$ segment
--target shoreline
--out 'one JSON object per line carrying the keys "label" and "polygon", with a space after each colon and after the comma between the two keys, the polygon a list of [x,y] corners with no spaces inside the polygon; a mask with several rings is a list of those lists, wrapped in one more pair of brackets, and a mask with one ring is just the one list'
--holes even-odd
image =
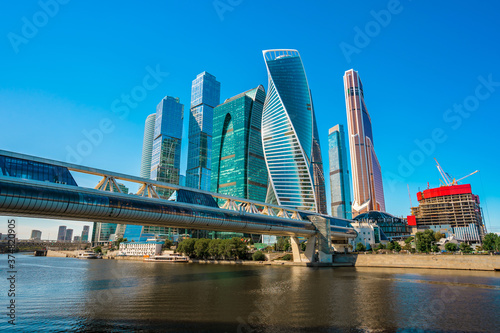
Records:
{"label": "shoreline", "polygon": [[[205,264],[234,265],[275,266],[325,267],[364,267],[426,269],[460,270],[479,271],[500,271],[500,256],[496,255],[465,255],[421,254],[334,254],[332,263],[313,263],[275,260],[267,261],[237,260],[214,260],[190,259],[188,263]],[[77,251],[48,251],[47,257],[68,257],[77,258]],[[144,257],[138,256],[103,256],[103,259],[114,260],[144,261]]]}

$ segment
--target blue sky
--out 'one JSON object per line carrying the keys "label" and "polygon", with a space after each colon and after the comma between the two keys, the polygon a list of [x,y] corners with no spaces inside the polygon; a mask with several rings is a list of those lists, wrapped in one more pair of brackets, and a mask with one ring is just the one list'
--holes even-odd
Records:
{"label": "blue sky", "polygon": [[[364,85],[366,103],[372,118],[375,148],[382,168],[387,211],[395,215],[409,215],[408,183],[414,206],[417,190],[439,185],[439,176],[433,157],[437,158],[447,172],[459,178],[479,168],[479,173],[468,178],[474,193],[480,195],[488,229],[500,232],[499,155],[497,132],[500,104],[500,48],[498,44],[498,14],[500,5],[493,1],[484,1],[480,4],[451,1],[363,1],[359,2],[222,0],[218,1],[59,1],[43,1],[2,2],[0,13],[0,148],[64,161],[69,159],[68,152],[83,147],[86,134],[98,129],[104,134],[78,157],[81,164],[135,175],[139,173],[144,122],[164,95],[179,97],[185,106],[184,131],[186,135],[191,81],[202,71],[211,72],[221,83],[221,101],[261,84],[267,89],[267,74],[261,50],[275,48],[294,48],[300,51],[312,91],[326,170],[328,129],[339,123],[346,124],[346,116],[342,76],[351,67],[358,71]],[[59,222],[20,219],[19,236],[24,239],[34,227],[43,230],[43,238],[55,236]],[[95,186],[95,179],[76,179],[84,186]],[[78,235],[84,224],[68,221]],[[127,106],[124,97],[135,94]],[[6,217],[0,232],[6,230]],[[156,81],[150,72],[156,72]]]}

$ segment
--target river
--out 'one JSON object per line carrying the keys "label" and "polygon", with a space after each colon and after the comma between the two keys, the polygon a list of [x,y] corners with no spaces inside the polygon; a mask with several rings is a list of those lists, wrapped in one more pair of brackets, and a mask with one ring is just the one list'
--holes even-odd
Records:
{"label": "river", "polygon": [[[15,309],[15,326],[10,325],[5,310],[11,300],[7,295],[8,284],[3,282],[0,299],[3,310],[0,331],[33,332],[101,331],[114,332],[197,332],[413,332],[417,330],[447,332],[467,331],[484,332],[500,332],[500,272],[487,272],[411,269],[355,268],[324,268],[158,263],[116,260],[82,260],[70,258],[55,258],[16,254]],[[0,255],[1,280],[5,282],[9,275],[7,271],[7,255]]]}

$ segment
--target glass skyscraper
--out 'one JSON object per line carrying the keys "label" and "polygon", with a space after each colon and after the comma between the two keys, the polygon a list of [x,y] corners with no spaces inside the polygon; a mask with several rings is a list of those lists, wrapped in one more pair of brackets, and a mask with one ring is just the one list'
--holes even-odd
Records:
{"label": "glass skyscraper", "polygon": [[156,114],[152,113],[146,118],[145,125],[143,142],[142,155],[141,163],[140,176],[144,178],[151,178],[151,164],[152,154],[154,135]]}
{"label": "glass skyscraper", "polygon": [[87,225],[86,224],[83,228],[81,235],[81,241],[84,242],[88,242],[89,230],[89,226]]}
{"label": "glass skyscraper", "polygon": [[220,84],[213,75],[202,71],[192,83],[190,116],[189,123],[189,137],[187,168],[186,181],[186,186],[200,189],[210,191],[211,163],[212,141],[213,110],[220,102]]}
{"label": "glass skyscraper", "polygon": [[214,110],[211,190],[213,192],[264,202],[266,197],[268,175],[262,148],[261,131],[262,113],[266,95],[264,87],[260,86],[228,99],[221,105],[217,106]]}
{"label": "glass skyscraper", "polygon": [[311,210],[322,213],[326,213],[326,199],[324,191],[324,177],[322,168],[321,155],[311,95],[303,65],[298,51],[284,49],[263,51],[268,73],[268,92],[264,106],[262,122],[262,136],[265,158],[270,179],[270,189],[266,201],[275,202],[281,205],[306,210]]}
{"label": "glass skyscraper", "polygon": [[[179,179],[181,152],[181,144],[183,124],[183,113],[184,107],[180,102],[179,98],[167,96],[157,105],[155,120],[153,146],[151,162],[151,179],[172,184],[179,184]],[[172,190],[157,188],[157,194],[166,199],[172,194]]]}
{"label": "glass skyscraper", "polygon": [[353,197],[352,212],[354,217],[362,213],[374,210],[381,211],[385,211],[385,203],[382,179],[381,168],[375,153],[371,121],[370,116],[365,105],[363,87],[357,71],[352,69],[345,72],[344,81],[346,107],[348,124],[349,142],[351,162],[353,187]]}
{"label": "glass skyscraper", "polygon": [[330,193],[331,191],[331,215],[335,217],[350,219],[352,219],[350,185],[345,136],[343,125],[339,124],[330,129],[328,139],[329,149],[328,153],[329,157]]}

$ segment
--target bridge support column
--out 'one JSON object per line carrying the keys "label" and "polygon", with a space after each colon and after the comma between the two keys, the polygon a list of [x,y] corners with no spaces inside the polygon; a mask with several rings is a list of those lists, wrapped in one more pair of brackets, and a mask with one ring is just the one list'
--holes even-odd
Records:
{"label": "bridge support column", "polygon": [[293,237],[293,235],[290,239],[291,241],[291,245],[293,256],[293,261],[295,262],[299,262],[303,261],[301,259],[299,245],[299,241],[297,237]]}
{"label": "bridge support column", "polygon": [[304,254],[306,258],[305,262],[314,262],[314,257],[316,246],[316,236],[311,236],[307,241],[306,245],[306,249],[304,253]]}
{"label": "bridge support column", "polygon": [[318,231],[317,238],[318,236],[318,252],[319,256],[318,261],[322,263],[332,263],[333,259],[331,248],[331,235],[330,220],[320,216],[307,216]]}

